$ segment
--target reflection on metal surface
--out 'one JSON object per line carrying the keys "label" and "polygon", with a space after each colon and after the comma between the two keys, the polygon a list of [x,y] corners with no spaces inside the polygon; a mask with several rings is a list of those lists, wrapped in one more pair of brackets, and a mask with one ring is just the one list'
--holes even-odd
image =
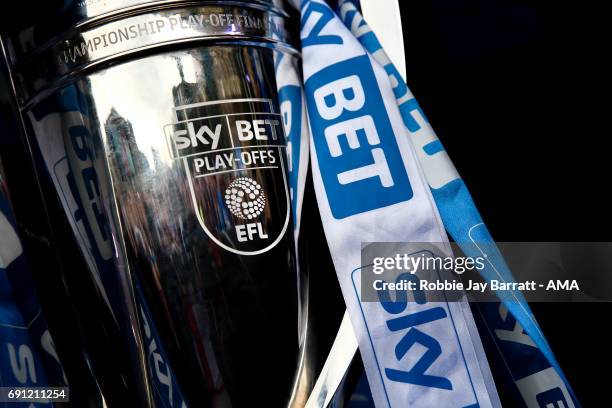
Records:
{"label": "reflection on metal surface", "polygon": [[[55,65],[44,61],[44,52],[54,53],[52,46],[22,60],[42,58],[44,73],[26,70],[19,60],[13,66],[25,83],[36,83],[34,88],[21,87],[22,102],[43,88],[24,108],[23,114],[31,141],[39,148],[84,251],[109,303],[143,293],[141,308],[128,302],[131,329],[139,338],[140,358],[147,362],[153,387],[175,406],[180,406],[180,397],[190,406],[240,407],[245,406],[283,406],[289,403],[296,379],[307,358],[298,338],[298,278],[291,221],[284,134],[274,69],[274,57],[296,58],[294,53],[270,45],[281,33],[253,23],[268,43],[257,44],[256,32],[243,32],[249,43],[215,41],[188,47],[177,36],[163,37],[175,43],[171,51],[166,48],[92,72],[76,72],[72,56]],[[270,11],[235,5],[230,8],[232,18]],[[119,33],[117,24],[125,24],[126,18],[93,29]],[[103,59],[133,49],[129,38],[122,44],[128,48],[94,56]],[[78,181],[63,187],[58,181],[60,171]],[[120,276],[126,286],[123,292],[107,277]],[[133,17],[153,21],[166,11]],[[75,214],[67,196],[80,203],[81,213]],[[202,40],[207,34],[196,29],[192,34]],[[176,30],[182,36],[192,28]],[[135,321],[138,314],[143,334]],[[218,14],[228,11],[219,5]],[[65,73],[72,74],[55,83]]]}
{"label": "reflection on metal surface", "polygon": [[345,311],[338,333],[327,358],[305,406],[307,408],[319,408],[328,406],[347,372],[355,354],[358,348],[358,344],[347,312]]}
{"label": "reflection on metal surface", "polygon": [[[65,32],[28,52],[22,50],[30,48],[21,45],[35,42],[36,30],[22,32],[18,38],[9,38],[7,45],[15,66],[15,80],[19,90],[19,97],[22,102],[26,102],[36,93],[78,72],[108,61],[112,58],[125,58],[131,54],[174,44],[200,42],[204,40],[245,41],[252,41],[281,44],[290,40],[284,26],[284,17],[271,9],[242,7],[238,5],[206,5],[186,7],[180,7],[175,4],[170,4],[159,10],[139,10],[140,14],[134,15],[130,14],[117,16],[115,20],[102,25],[85,25]],[[291,50],[290,46],[285,46],[286,52]]]}

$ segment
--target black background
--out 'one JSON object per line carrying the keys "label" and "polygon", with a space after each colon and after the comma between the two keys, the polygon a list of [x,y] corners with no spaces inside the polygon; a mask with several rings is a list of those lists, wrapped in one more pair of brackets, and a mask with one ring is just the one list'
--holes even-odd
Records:
{"label": "black background", "polygon": [[[611,162],[607,140],[609,96],[607,77],[612,71],[605,60],[610,36],[605,31],[607,15],[599,2],[550,2],[483,0],[434,0],[430,1],[400,1],[407,65],[407,82],[468,186],[489,229],[496,241],[612,241],[609,193]],[[607,406],[605,396],[610,376],[606,372],[611,365],[612,342],[609,326],[612,304],[594,303],[582,304],[536,303],[531,306],[572,386],[585,407]]]}

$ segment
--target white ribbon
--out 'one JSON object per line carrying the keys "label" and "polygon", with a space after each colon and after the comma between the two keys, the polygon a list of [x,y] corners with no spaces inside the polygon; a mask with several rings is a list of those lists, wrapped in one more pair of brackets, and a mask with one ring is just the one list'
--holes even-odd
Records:
{"label": "white ribbon", "polygon": [[[387,73],[367,53],[355,38],[323,1],[313,0],[302,3],[302,43],[304,80],[311,134],[311,160],[316,194],[326,236],[341,287],[363,359],[374,401],[378,407],[432,407],[499,406],[498,396],[485,385],[491,381],[488,366],[478,337],[475,333],[472,316],[466,303],[431,302],[424,304],[408,302],[402,310],[390,312],[378,302],[362,302],[360,298],[361,246],[363,242],[448,242],[436,207],[401,118]],[[435,319],[397,329],[390,329],[389,321],[428,313],[434,309],[438,313]],[[448,244],[440,250],[448,253]]]}

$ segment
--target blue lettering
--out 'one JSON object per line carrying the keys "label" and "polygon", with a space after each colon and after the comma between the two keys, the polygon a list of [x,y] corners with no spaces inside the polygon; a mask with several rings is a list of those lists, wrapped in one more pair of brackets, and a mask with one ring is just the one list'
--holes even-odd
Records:
{"label": "blue lettering", "polygon": [[421,127],[411,113],[416,110],[426,120],[427,120],[416,99],[412,98],[399,106],[400,111],[405,124],[409,131],[413,133],[421,129]]}
{"label": "blue lettering", "polygon": [[[394,381],[450,390],[452,389],[452,383],[446,378],[432,375],[424,374],[442,353],[441,347],[438,341],[415,327],[427,323],[446,318],[447,314],[445,309],[441,307],[432,308],[393,318],[387,321],[388,328],[393,332],[406,331],[404,335],[395,347],[395,355],[398,362],[403,358],[414,345],[418,343],[428,349],[415,365],[408,371],[396,369],[385,368],[385,373],[388,379]],[[382,290],[377,292],[381,304],[388,313],[395,314],[403,313],[407,305],[407,291],[396,291],[396,301],[391,301],[387,290]],[[418,289],[412,291],[416,304],[426,304],[426,299],[424,291]],[[396,283],[405,280],[418,281],[417,277],[409,273],[402,273],[396,279]]]}
{"label": "blue lettering", "polygon": [[90,158],[89,150],[86,145],[85,139],[89,134],[88,130],[83,126],[71,126],[68,132],[75,152],[80,160],[83,161],[87,160],[89,156]]}
{"label": "blue lettering", "polygon": [[426,371],[442,353],[440,345],[437,340],[415,328],[409,330],[396,347],[396,357],[399,361],[408,351],[412,346],[418,343],[427,348],[426,352],[416,364],[408,371],[386,368],[385,372],[388,378],[392,381],[407,383],[449,390],[452,390],[452,384],[447,378],[425,374]]}
{"label": "blue lettering", "polygon": [[302,13],[301,25],[302,31],[309,19],[317,19],[307,36],[302,39],[302,48],[313,45],[332,44],[343,44],[342,37],[335,35],[319,35],[325,26],[336,17],[333,11],[328,6],[310,1],[305,4],[305,9]]}
{"label": "blue lettering", "polygon": [[554,388],[538,394],[536,398],[539,407],[544,408],[568,408],[568,404],[562,391],[559,387]]}
{"label": "blue lettering", "polygon": [[291,190],[291,201],[294,214],[297,214],[297,200],[300,152],[302,132],[302,97],[300,87],[295,85],[287,85],[278,90],[280,102],[280,108],[284,126],[286,131],[289,178]]}
{"label": "blue lettering", "polygon": [[330,66],[313,75],[306,83],[308,109],[311,121],[313,138],[323,182],[333,216],[339,219],[406,201],[412,198],[413,193],[401,154],[369,58],[363,55]]}

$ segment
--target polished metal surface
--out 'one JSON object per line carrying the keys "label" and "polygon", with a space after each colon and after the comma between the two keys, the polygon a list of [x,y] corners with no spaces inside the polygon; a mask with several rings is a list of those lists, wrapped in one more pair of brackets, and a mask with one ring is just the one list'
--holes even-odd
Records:
{"label": "polished metal surface", "polygon": [[236,6],[242,8],[256,9],[272,12],[279,15],[286,16],[283,0],[202,0],[198,1],[188,0],[68,0],[60,2],[42,2],[31,8],[31,4],[26,4],[28,15],[24,18],[5,19],[4,24],[9,23],[8,51],[11,60],[17,60],[41,48],[49,47],[59,39],[72,33],[112,21],[134,15],[144,14],[158,10],[203,5],[225,7]]}
{"label": "polished metal surface", "polygon": [[174,3],[155,4],[156,8],[139,9],[129,14],[122,14],[103,25],[87,24],[73,28],[46,41],[41,45],[31,49],[18,45],[35,43],[36,30],[25,31],[14,37],[9,37],[7,47],[15,72],[14,78],[18,91],[18,97],[23,105],[39,91],[60,85],[84,70],[90,70],[101,64],[114,61],[118,58],[128,58],[131,54],[179,44],[200,42],[208,40],[268,42],[291,52],[291,47],[285,44],[291,40],[284,26],[284,16],[274,9],[246,6],[229,3],[226,4],[178,6]]}
{"label": "polished metal surface", "polygon": [[[42,100],[27,115],[40,147],[54,148],[46,139],[60,134],[66,147],[68,167],[81,170],[84,156],[92,157],[92,174],[80,184],[82,200],[100,193],[99,206],[91,209],[92,225],[97,225],[100,241],[105,232],[103,222],[113,223],[118,252],[143,288],[172,366],[189,401],[204,405],[214,401],[228,401],[217,406],[244,406],[255,399],[278,407],[288,398],[298,357],[297,292],[287,186],[283,149],[284,135],[279,121],[272,66],[273,51],[265,48],[232,46],[214,46],[163,54],[133,61],[88,76]],[[270,140],[240,141],[225,124],[234,117],[273,122],[259,135]],[[257,194],[264,202],[244,220],[230,211],[233,193]],[[208,143],[203,151],[198,146],[179,153],[170,134],[192,130]],[[200,124],[220,133],[217,146]],[[251,183],[241,190],[231,186],[242,178]],[[51,109],[40,114],[41,105]]]}
{"label": "polished metal surface", "polygon": [[[153,391],[183,398],[187,406],[237,407],[294,405],[297,389],[303,401],[307,392],[298,382],[312,383],[298,328],[300,286],[295,260],[285,148],[286,139],[280,107],[274,61],[297,58],[284,41],[280,24],[268,24],[280,16],[266,8],[234,5],[226,6],[199,6],[151,11],[90,28],[12,63],[22,108],[22,114],[30,141],[40,152],[79,241],[102,288],[107,267],[124,278],[128,286],[121,295],[137,298],[134,312],[141,315],[141,327],[133,327],[155,387],[160,381],[160,370],[178,389],[157,388]],[[128,32],[126,41],[95,49],[95,39],[110,33]],[[224,26],[199,25],[197,15],[202,16],[225,16]],[[129,39],[130,28],[144,23],[158,31]],[[29,59],[51,70],[31,71],[21,62]],[[197,24],[170,28],[174,17]],[[151,334],[153,325],[161,345]]]}

